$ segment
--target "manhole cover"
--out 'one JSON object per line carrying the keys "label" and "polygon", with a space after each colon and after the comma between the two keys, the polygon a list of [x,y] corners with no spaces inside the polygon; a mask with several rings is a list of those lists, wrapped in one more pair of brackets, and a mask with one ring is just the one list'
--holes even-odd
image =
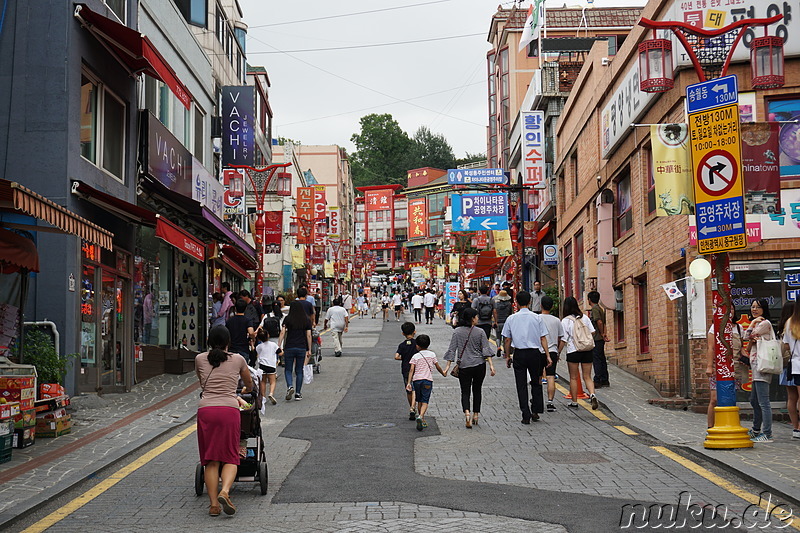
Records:
{"label": "manhole cover", "polygon": [[548,452],[544,453],[540,453],[540,456],[547,461],[556,464],[588,464],[609,462],[610,461],[600,454],[592,452]]}
{"label": "manhole cover", "polygon": [[358,423],[345,424],[344,427],[348,428],[357,429],[364,429],[387,428],[393,427],[396,425],[393,423],[389,423],[367,422],[362,422]]}

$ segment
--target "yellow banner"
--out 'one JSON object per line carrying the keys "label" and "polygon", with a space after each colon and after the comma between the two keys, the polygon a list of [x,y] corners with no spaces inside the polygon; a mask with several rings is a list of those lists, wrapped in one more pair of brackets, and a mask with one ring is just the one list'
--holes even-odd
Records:
{"label": "yellow banner", "polygon": [[509,230],[496,230],[492,232],[496,254],[500,257],[509,256],[513,254],[513,245],[511,239]]}
{"label": "yellow banner", "polygon": [[327,278],[334,278],[335,276],[334,264],[330,261],[326,261],[324,265],[324,276]]}
{"label": "yellow banner", "polygon": [[693,193],[693,178],[690,148],[688,142],[688,124],[660,124],[651,126],[652,162],[652,170],[655,187],[657,216],[690,215],[694,204]]}
{"label": "yellow banner", "polygon": [[444,265],[437,265],[436,268],[436,277],[442,279],[445,277],[445,269]]}
{"label": "yellow banner", "polygon": [[457,254],[451,254],[449,257],[449,269],[451,274],[456,273],[459,271],[459,255]]}
{"label": "yellow banner", "polygon": [[295,269],[299,268],[303,268],[305,260],[305,251],[303,245],[298,248],[292,249],[292,267]]}

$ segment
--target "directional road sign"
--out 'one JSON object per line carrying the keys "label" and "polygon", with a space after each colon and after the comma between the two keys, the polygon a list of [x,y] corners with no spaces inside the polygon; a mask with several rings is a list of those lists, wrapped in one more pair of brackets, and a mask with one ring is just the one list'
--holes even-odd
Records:
{"label": "directional road sign", "polygon": [[458,232],[468,232],[492,230],[509,230],[508,217],[509,213],[508,204],[508,197],[506,193],[496,194],[451,194],[452,216],[452,230]]}
{"label": "directional road sign", "polygon": [[698,251],[702,254],[745,248],[747,243],[743,194],[743,183],[738,104],[734,102],[729,105],[689,114],[689,126],[694,178],[695,207],[697,223]]}
{"label": "directional road sign", "polygon": [[691,85],[687,87],[687,112],[690,114],[738,102],[738,84],[736,75],[732,75]]}
{"label": "directional road sign", "polygon": [[448,184],[455,184],[459,185],[470,184],[502,184],[506,183],[506,177],[502,168],[492,168],[482,169],[478,168],[476,169],[452,169],[448,170]]}

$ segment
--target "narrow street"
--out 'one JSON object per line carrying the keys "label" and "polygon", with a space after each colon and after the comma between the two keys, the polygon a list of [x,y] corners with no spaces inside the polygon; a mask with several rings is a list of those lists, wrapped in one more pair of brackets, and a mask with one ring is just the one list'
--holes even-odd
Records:
{"label": "narrow street", "polygon": [[[741,495],[758,495],[763,489],[707,463],[697,474],[674,460],[670,446],[626,426],[605,408],[593,413],[586,404],[576,411],[568,410],[560,390],[556,396],[557,411],[526,427],[520,424],[512,373],[497,359],[497,375],[486,379],[480,425],[466,430],[458,403],[458,383],[454,378],[435,378],[428,428],[420,433],[408,419],[398,363],[392,356],[400,338],[399,323],[368,319],[353,319],[341,358],[326,357],[313,383],[303,387],[303,402],[283,401],[283,378],[278,385],[279,402],[263,418],[269,468],[269,491],[262,497],[255,483],[236,483],[231,496],[239,511],[232,517],[208,517],[208,500],[193,493],[197,446],[191,421],[70,489],[10,526],[11,531],[201,531],[205,530],[268,531],[401,531],[419,527],[447,531],[497,531],[596,532],[620,530],[625,504],[677,504],[682,492],[700,505],[725,506],[730,517],[741,515],[750,504]],[[417,333],[429,333],[440,361],[448,345],[451,329],[438,319],[433,326],[418,325]],[[325,356],[331,352],[331,342],[325,337]],[[161,445],[164,451],[154,457],[152,451]]]}

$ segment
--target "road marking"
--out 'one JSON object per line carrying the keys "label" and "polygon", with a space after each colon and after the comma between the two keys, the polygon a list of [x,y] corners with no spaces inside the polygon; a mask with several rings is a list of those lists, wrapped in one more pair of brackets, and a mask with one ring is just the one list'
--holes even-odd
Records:
{"label": "road marking", "polygon": [[613,426],[617,429],[627,435],[634,436],[639,434],[632,429],[625,426],[619,425],[621,426]]}
{"label": "road marking", "polygon": [[61,508],[27,528],[21,533],[36,533],[43,532],[90,502],[121,481],[126,477],[178,443],[196,431],[196,424],[192,424],[192,426],[184,430],[113,474],[73,500],[67,503]]}
{"label": "road marking", "polygon": [[[592,410],[590,404],[583,400],[577,400],[577,403],[582,407],[588,411],[593,415],[600,420],[604,421],[608,421],[612,420],[609,417],[599,410]],[[556,384],[556,388],[563,394],[568,394],[571,392],[559,384]]]}
{"label": "road marking", "polygon": [[[656,451],[678,463],[691,471],[736,496],[752,504],[758,505],[763,509],[769,513],[772,511],[768,503],[763,503],[760,497],[749,492],[715,474],[696,463],[679,455],[664,447],[660,446],[652,446],[651,448]],[[793,520],[786,525],[789,525],[800,532],[800,524],[796,524],[797,520]]]}

